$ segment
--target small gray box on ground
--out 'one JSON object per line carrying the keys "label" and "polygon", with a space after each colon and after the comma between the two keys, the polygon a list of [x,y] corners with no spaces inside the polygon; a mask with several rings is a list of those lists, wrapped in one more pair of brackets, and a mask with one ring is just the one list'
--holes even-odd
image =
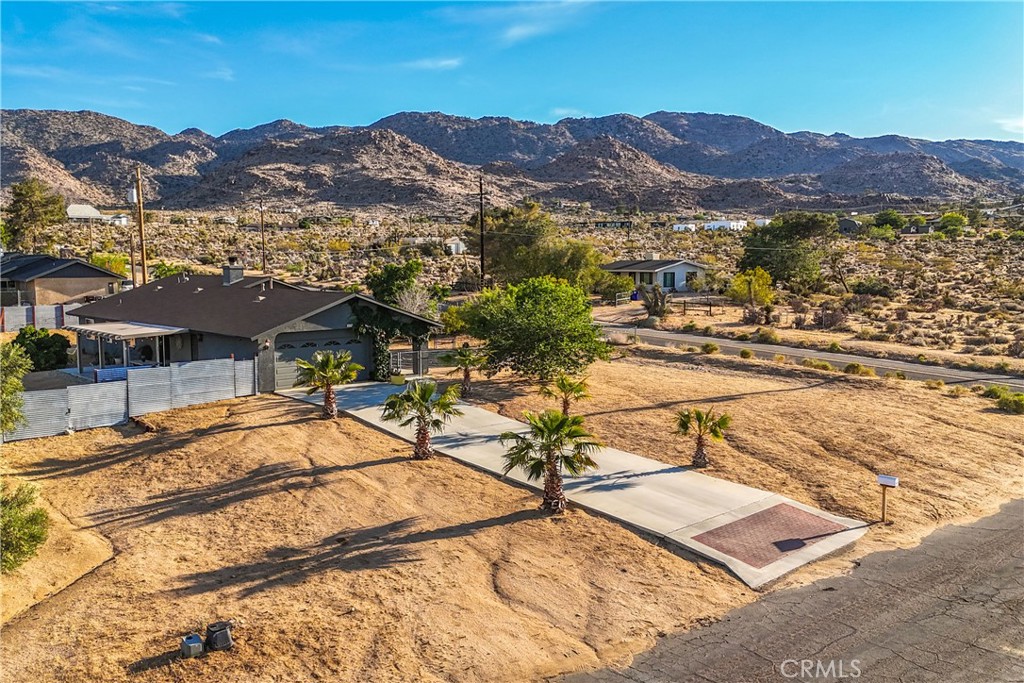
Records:
{"label": "small gray box on ground", "polygon": [[198,634],[192,633],[182,638],[181,645],[181,656],[187,658],[192,658],[201,655],[203,651],[203,643],[201,638]]}

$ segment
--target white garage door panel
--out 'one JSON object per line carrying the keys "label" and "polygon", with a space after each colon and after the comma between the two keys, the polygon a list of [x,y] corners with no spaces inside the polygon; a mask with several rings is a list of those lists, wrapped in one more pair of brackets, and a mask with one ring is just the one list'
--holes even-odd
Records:
{"label": "white garage door panel", "polygon": [[[351,351],[354,361],[369,369],[369,339],[358,340],[350,330],[304,334],[300,333],[278,335],[275,346],[275,382],[277,388],[290,388],[294,386],[297,374],[296,359],[309,360],[315,352],[322,350],[331,351]],[[359,373],[359,379],[369,379],[368,369]]]}

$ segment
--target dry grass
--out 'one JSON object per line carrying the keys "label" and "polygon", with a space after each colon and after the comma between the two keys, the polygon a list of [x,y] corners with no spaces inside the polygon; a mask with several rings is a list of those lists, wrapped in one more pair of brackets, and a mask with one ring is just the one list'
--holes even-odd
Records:
{"label": "dry grass", "polygon": [[[985,516],[1024,490],[1024,419],[996,411],[993,402],[973,395],[954,398],[928,390],[917,383],[840,375],[769,362],[705,355],[641,346],[612,362],[593,365],[589,374],[594,399],[577,406],[589,427],[608,445],[674,464],[689,464],[693,443],[673,433],[673,413],[688,407],[712,407],[735,418],[726,442],[712,444],[710,475],[779,493],[829,511],[868,521],[878,519],[881,495],[874,479],[877,472],[899,476],[902,486],[890,498],[890,527],[876,527],[857,545],[857,553],[885,547],[912,545],[938,525]],[[556,407],[538,396],[532,383],[501,377],[477,384],[473,399],[514,418],[529,410]]]}
{"label": "dry grass", "polygon": [[[556,520],[537,513],[535,495],[444,458],[422,463],[408,460],[409,446],[344,418],[330,423],[315,419],[316,407],[275,397],[260,397],[146,416],[155,431],[102,429],[6,446],[3,453],[11,469],[41,484],[44,497],[74,522],[110,538],[114,559],[7,624],[2,633],[5,681],[85,681],[532,681],[560,672],[595,667],[649,647],[658,633],[683,629],[755,598],[719,567],[676,557],[609,521],[576,511]],[[197,660],[172,661],[180,635],[222,618],[237,618],[236,649]]]}

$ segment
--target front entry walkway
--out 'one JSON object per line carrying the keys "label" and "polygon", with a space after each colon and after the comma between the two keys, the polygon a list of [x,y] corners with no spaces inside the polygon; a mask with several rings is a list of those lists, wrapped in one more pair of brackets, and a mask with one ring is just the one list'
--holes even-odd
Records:
{"label": "front entry walkway", "polygon": [[[600,469],[565,481],[566,496],[573,502],[724,565],[753,589],[849,544],[865,534],[867,523],[831,514],[772,493],[711,477],[684,467],[674,466],[612,448],[603,448],[593,456]],[[463,417],[455,418],[444,434],[433,439],[435,451],[500,476],[504,463],[500,434],[506,431],[527,432],[526,425],[480,408],[462,403]],[[404,388],[384,383],[362,383],[337,388],[338,409],[384,432],[412,442],[414,429],[380,421],[383,400]],[[307,396],[303,389],[279,390],[278,394],[320,405],[322,393]],[[539,490],[541,482],[530,482],[516,469],[505,476]]]}

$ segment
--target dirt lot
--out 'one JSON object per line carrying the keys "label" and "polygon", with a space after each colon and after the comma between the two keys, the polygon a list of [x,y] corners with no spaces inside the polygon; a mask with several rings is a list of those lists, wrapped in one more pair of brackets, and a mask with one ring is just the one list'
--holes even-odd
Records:
{"label": "dirt lot", "polygon": [[[659,548],[615,524],[577,510],[556,520],[537,513],[535,495],[443,458],[423,463],[409,461],[409,446],[346,419],[326,423],[314,417],[318,408],[281,398],[260,397],[146,417],[159,431],[101,429],[5,446],[3,456],[12,470],[39,483],[47,500],[73,522],[110,538],[115,557],[67,588],[7,623],[2,632],[4,682],[95,681],[533,681],[554,673],[598,667],[649,647],[659,633],[679,630],[753,600],[755,596],[715,565],[689,561]],[[180,635],[225,617],[238,619],[237,648],[198,660],[172,661]]]}
{"label": "dirt lot", "polygon": [[[971,395],[952,398],[913,382],[846,376],[768,362],[688,353],[653,347],[618,349],[623,356],[610,363],[596,363],[590,370],[593,399],[576,406],[588,425],[607,445],[671,463],[689,465],[694,442],[674,434],[674,413],[688,407],[711,407],[731,414],[734,422],[725,442],[712,443],[710,475],[780,493],[828,511],[868,521],[879,519],[880,491],[874,476],[879,473],[900,476],[900,487],[890,498],[890,525],[874,527],[837,565],[849,564],[849,558],[877,549],[913,545],[938,525],[986,516],[1024,489],[1024,419],[994,410],[992,401]],[[557,407],[554,401],[539,398],[532,383],[501,377],[478,383],[473,399],[513,418],[525,411]],[[806,582],[811,573],[802,570],[782,583],[790,584]],[[837,569],[826,562],[815,569],[826,572]]]}

